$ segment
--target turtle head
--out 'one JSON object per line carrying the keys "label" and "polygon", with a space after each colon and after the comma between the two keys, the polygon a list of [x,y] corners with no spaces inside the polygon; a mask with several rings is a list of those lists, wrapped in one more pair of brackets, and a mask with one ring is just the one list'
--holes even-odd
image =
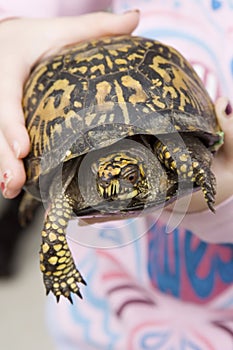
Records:
{"label": "turtle head", "polygon": [[146,171],[142,161],[136,156],[130,155],[125,152],[116,152],[101,158],[97,162],[93,164],[92,169],[96,176],[96,180],[97,190],[99,194],[103,199],[108,200],[123,200],[130,199],[136,197],[140,194],[147,192],[148,188],[146,175]]}

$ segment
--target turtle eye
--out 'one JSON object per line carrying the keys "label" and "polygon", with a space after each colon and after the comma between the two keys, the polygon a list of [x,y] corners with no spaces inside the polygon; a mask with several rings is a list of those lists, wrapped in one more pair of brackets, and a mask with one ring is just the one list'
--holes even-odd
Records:
{"label": "turtle eye", "polygon": [[122,175],[123,179],[124,180],[131,183],[133,185],[138,181],[139,177],[139,170],[137,166],[133,166],[132,169],[130,166],[130,169],[126,169],[123,173]]}

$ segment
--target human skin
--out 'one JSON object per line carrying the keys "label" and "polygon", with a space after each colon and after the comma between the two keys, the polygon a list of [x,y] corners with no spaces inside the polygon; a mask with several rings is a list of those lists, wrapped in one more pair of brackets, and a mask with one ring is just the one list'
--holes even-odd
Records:
{"label": "human skin", "polygon": [[35,19],[27,18],[6,20],[0,23],[0,45],[1,49],[0,62],[1,72],[0,87],[0,179],[2,193],[5,198],[13,198],[18,195],[24,183],[26,178],[22,159],[29,153],[29,139],[27,131],[25,127],[24,118],[21,104],[24,82],[28,76],[33,65],[42,58],[58,50],[63,46],[91,38],[110,35],[130,34],[134,30],[138,23],[139,19],[139,12],[136,10],[120,15],[103,12],[93,13],[75,17],[64,17],[48,19]]}

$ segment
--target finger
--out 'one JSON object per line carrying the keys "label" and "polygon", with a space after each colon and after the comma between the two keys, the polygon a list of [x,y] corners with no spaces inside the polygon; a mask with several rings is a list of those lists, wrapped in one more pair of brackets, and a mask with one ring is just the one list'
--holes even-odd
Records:
{"label": "finger", "polygon": [[15,158],[23,158],[28,154],[30,145],[29,140],[28,134],[25,125],[24,114],[22,108],[22,90],[24,80],[27,74],[26,70],[15,63],[13,63],[11,59],[6,60],[0,59],[1,74],[0,85],[0,127],[9,145],[15,154]]}
{"label": "finger", "polygon": [[21,104],[22,96],[22,87],[23,85],[20,67],[16,68],[16,64],[12,65],[11,59],[6,60],[1,57],[0,60],[1,73],[0,88],[0,162],[1,184],[1,188],[5,197],[12,198],[18,194],[25,181],[25,173],[23,163],[20,159],[21,159],[27,155],[29,150],[29,139],[27,131],[24,124],[24,117]]}
{"label": "finger", "polygon": [[218,122],[224,134],[224,144],[222,148],[222,151],[225,157],[232,160],[233,156],[232,150],[233,148],[233,111],[232,113],[230,106],[229,101],[226,97],[222,97],[217,100],[215,106]]}
{"label": "finger", "polygon": [[[138,24],[139,20],[139,12],[135,10],[120,15],[104,12],[93,13],[84,15],[77,17],[61,18],[57,18],[53,19],[53,26],[50,19],[49,23],[46,19],[46,25],[44,29],[47,38],[49,38],[49,47],[51,43],[56,46],[60,47],[72,43],[79,41],[85,40],[90,38],[103,36],[114,35],[129,34],[135,29]],[[49,26],[49,30],[46,29],[46,26]]]}
{"label": "finger", "polygon": [[0,175],[1,189],[4,197],[9,198],[13,198],[18,195],[25,181],[25,173],[23,164],[22,160],[16,159],[14,154],[7,141],[6,140],[4,135],[0,129],[0,168],[1,170]]}

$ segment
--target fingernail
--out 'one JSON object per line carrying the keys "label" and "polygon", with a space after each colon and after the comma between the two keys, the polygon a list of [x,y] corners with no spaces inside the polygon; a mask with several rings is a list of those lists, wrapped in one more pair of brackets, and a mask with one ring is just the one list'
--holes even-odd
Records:
{"label": "fingernail", "polygon": [[230,102],[229,101],[225,109],[225,111],[226,115],[229,116],[232,112],[232,107]]}
{"label": "fingernail", "polygon": [[138,9],[131,9],[126,11],[122,14],[127,14],[137,12],[135,13],[140,13],[140,10]]}
{"label": "fingernail", "polygon": [[6,198],[8,197],[7,187],[12,178],[12,175],[10,170],[8,170],[4,172],[1,178],[1,182],[0,185],[3,196]]}
{"label": "fingernail", "polygon": [[6,170],[3,174],[3,179],[6,187],[8,185],[12,178],[12,174],[10,170]]}
{"label": "fingernail", "polygon": [[16,141],[14,141],[13,144],[13,150],[15,154],[16,158],[18,158],[19,160],[20,152],[20,147],[18,142]]}

